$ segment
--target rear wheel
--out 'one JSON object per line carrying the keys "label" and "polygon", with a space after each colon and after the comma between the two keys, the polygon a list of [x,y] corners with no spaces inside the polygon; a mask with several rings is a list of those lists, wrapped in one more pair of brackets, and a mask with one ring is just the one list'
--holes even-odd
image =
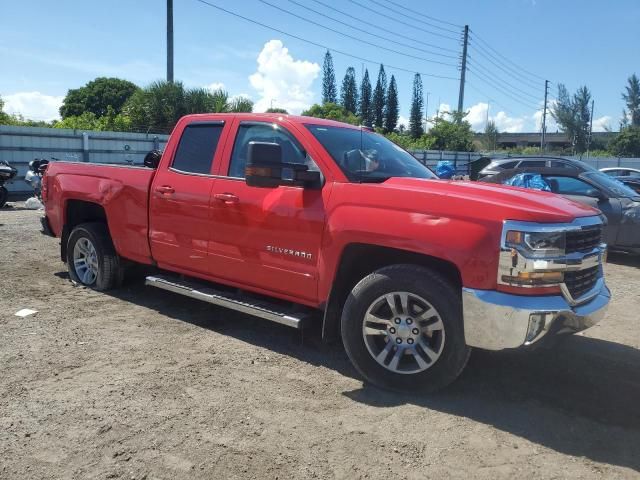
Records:
{"label": "rear wheel", "polygon": [[346,351],[357,370],[370,382],[383,388],[406,391],[434,391],[442,388],[454,381],[466,365],[471,350],[465,344],[462,320],[460,292],[438,274],[425,268],[411,265],[395,265],[383,268],[369,275],[359,282],[349,295],[343,311],[341,326],[342,336]]}
{"label": "rear wheel", "polygon": [[70,276],[72,280],[83,285],[102,291],[117,287],[122,283],[123,273],[119,258],[114,248],[106,225],[99,223],[86,223],[76,226],[69,236],[67,247],[67,262]]}
{"label": "rear wheel", "polygon": [[0,186],[0,208],[3,208],[8,198],[8,191],[5,186]]}

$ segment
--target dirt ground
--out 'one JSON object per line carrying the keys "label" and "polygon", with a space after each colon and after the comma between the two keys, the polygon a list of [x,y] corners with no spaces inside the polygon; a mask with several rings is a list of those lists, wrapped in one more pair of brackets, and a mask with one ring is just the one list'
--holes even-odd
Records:
{"label": "dirt ground", "polygon": [[[132,277],[122,289],[109,295],[71,285],[59,257],[58,240],[39,234],[39,212],[24,210],[17,204],[0,212],[0,479],[140,479],[443,478],[640,478],[640,261],[612,254],[606,273],[615,298],[604,321],[583,335],[572,336],[552,350],[523,353],[474,352],[462,377],[446,391],[430,396],[402,396],[363,386],[340,345],[324,346],[317,331],[306,333],[303,340],[297,331],[144,286],[140,275]],[[22,319],[13,315],[22,308],[34,308],[39,313]]]}

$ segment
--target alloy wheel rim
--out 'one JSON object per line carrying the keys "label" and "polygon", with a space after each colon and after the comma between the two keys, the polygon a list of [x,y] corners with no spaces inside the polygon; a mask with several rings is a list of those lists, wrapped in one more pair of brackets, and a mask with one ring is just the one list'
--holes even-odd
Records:
{"label": "alloy wheel rim", "polygon": [[84,237],[76,242],[73,253],[73,259],[75,272],[79,280],[85,285],[92,285],[97,279],[99,268],[96,249],[90,240]]}
{"label": "alloy wheel rim", "polygon": [[396,291],[381,296],[372,302],[366,312],[362,329],[363,339],[369,352],[379,365],[395,373],[412,374],[424,371],[434,366],[442,353],[445,343],[445,329],[440,315],[430,302],[412,292]]}

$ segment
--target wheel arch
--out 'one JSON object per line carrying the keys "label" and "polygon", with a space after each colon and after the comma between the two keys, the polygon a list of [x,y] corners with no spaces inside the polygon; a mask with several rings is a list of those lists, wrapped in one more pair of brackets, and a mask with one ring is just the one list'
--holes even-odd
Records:
{"label": "wheel arch", "polygon": [[77,225],[89,222],[97,222],[104,223],[108,230],[108,225],[106,212],[103,206],[97,203],[81,200],[69,199],[65,201],[64,216],[64,220],[61,238],[61,250],[60,254],[63,262],[66,262],[67,252],[67,243],[70,234]]}
{"label": "wheel arch", "polygon": [[435,271],[457,287],[462,288],[462,278],[458,267],[452,262],[428,255],[400,249],[370,244],[354,243],[346,245],[341,254],[325,309],[322,328],[322,337],[324,341],[334,341],[339,337],[341,312],[349,293],[358,282],[371,273],[381,268],[396,264],[409,264],[418,265]]}

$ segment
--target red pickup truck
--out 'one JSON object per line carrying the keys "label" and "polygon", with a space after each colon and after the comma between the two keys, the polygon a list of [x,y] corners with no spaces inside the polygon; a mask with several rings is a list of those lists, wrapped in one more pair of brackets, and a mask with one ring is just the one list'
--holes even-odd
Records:
{"label": "red pickup truck", "polygon": [[44,176],[42,194],[46,207],[42,230],[61,239],[61,257],[74,281],[101,291],[119,286],[125,267],[133,262],[156,266],[161,273],[147,277],[146,284],[299,328],[322,321],[323,339],[342,339],[350,360],[367,381],[391,389],[434,391],[450,383],[462,372],[472,347],[496,351],[534,345],[561,334],[583,330],[601,319],[611,296],[603,278],[602,218],[598,211],[553,194],[473,182],[439,180],[414,157],[380,135],[363,128],[322,119],[273,114],[210,114],[185,116],[176,126],[163,153],[149,153],[143,166],[51,162]]}

